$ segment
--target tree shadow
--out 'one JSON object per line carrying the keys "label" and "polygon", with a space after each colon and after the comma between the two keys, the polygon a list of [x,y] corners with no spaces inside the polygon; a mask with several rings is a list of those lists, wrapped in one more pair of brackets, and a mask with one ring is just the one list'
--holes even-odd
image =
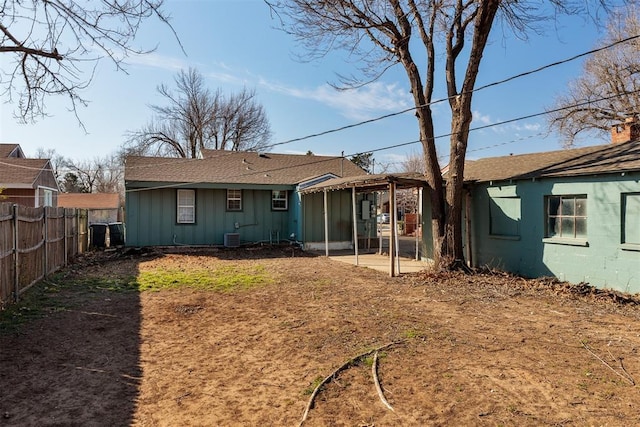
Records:
{"label": "tree shadow", "polygon": [[0,381],[2,385],[2,398],[0,402],[0,422],[5,425],[130,425],[134,418],[141,379],[140,352],[141,302],[134,279],[138,271],[138,260],[132,259],[128,262],[128,271],[110,271],[108,257],[91,253],[47,280],[36,284],[25,296],[24,300],[11,308],[11,316],[3,316],[4,328],[0,330]]}

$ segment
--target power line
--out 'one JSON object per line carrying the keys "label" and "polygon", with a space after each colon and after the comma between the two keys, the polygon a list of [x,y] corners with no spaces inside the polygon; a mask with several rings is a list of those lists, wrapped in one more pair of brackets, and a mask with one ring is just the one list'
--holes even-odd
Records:
{"label": "power line", "polygon": [[[627,92],[606,97],[595,100],[585,101],[581,103],[542,112],[535,113],[490,124],[480,126],[469,129],[469,132],[477,131],[540,116],[560,111],[579,107],[593,103],[604,101],[618,97],[640,92],[640,88],[638,90]],[[346,155],[345,157],[352,157],[358,155],[382,151],[416,144],[422,142],[419,140],[415,140],[407,142],[400,143]],[[539,134],[502,143],[484,147],[483,146],[470,151],[478,151],[504,145],[522,140],[531,138]],[[272,169],[253,172],[236,176],[236,177],[263,174],[288,168],[286,166]],[[170,184],[156,187],[149,187],[142,189],[137,189],[132,191],[143,191],[163,188],[174,187],[175,185]],[[326,158],[310,162],[307,165],[318,163],[335,159],[334,157]],[[434,140],[452,136],[453,132],[436,136],[435,135]],[[199,182],[197,183],[185,183],[182,185],[191,185],[205,182]],[[449,156],[439,156],[439,159],[445,158]],[[126,191],[129,192],[133,190],[128,190]]]}
{"label": "power line", "polygon": [[[616,46],[633,40],[640,39],[640,34],[616,41],[604,46],[581,53],[562,60],[556,61],[534,69],[497,81],[481,86],[470,91],[467,93],[477,92],[485,89],[503,84],[516,79],[534,74],[575,60]],[[392,113],[387,114],[374,118],[312,134],[283,141],[268,145],[264,148],[271,148],[346,130],[352,128],[379,121],[406,113],[414,110],[419,107],[414,106]],[[636,93],[639,91],[632,91],[578,104],[571,106],[515,118],[470,129],[469,131],[479,130],[505,124],[536,117],[555,112],[573,108],[614,98],[620,96]],[[420,139],[408,142],[391,145],[371,150],[358,152],[348,156],[347,157],[365,153],[382,151],[414,144],[419,143]],[[451,97],[439,99],[420,106],[420,107],[434,105],[451,99]],[[439,135],[433,138],[438,139],[453,135],[451,133]],[[72,171],[77,171],[77,168],[63,167],[62,170]],[[41,170],[40,168],[21,166],[23,168],[28,169]],[[155,164],[147,166],[138,166],[141,167],[157,167],[162,164]],[[173,158],[168,163],[175,164],[178,158]],[[116,168],[101,168],[105,171],[109,170],[119,170]],[[197,159],[186,158],[181,160],[188,161],[192,161]],[[89,172],[94,172],[98,170],[89,170]],[[7,164],[1,161],[0,164]]]}
{"label": "power line", "polygon": [[[612,99],[618,97],[625,96],[637,93],[640,93],[640,89],[627,92],[621,94],[617,94],[595,100],[591,100],[567,106],[541,112],[518,117],[502,121],[476,127],[470,128],[468,132],[476,131],[507,124],[519,121],[537,117],[565,110],[572,109],[587,105]],[[409,142],[401,143],[361,152],[349,155],[350,156],[372,152],[384,151],[389,149],[402,147],[422,142],[419,140],[415,140]],[[434,140],[452,136],[455,133],[447,133],[432,137]]]}
{"label": "power line", "polygon": [[[594,100],[590,100],[568,106],[522,116],[502,121],[480,126],[470,128],[469,133],[477,131],[499,126],[545,115],[565,110],[581,107],[583,106],[637,93],[640,93],[640,89],[632,91],[626,92],[605,97]],[[398,148],[420,143],[420,140],[413,140],[407,142],[399,143],[345,155],[344,157],[351,157],[363,154],[384,151],[395,148]],[[255,175],[273,172],[287,168],[286,166],[272,169],[258,171],[254,171],[237,176],[237,177]],[[333,160],[337,157],[322,156],[322,158],[311,161],[304,166]],[[477,148],[470,151],[477,151],[511,143],[516,141],[510,141],[505,143],[495,144],[490,146]],[[434,140],[451,137],[454,133],[446,133],[432,137]],[[182,160],[187,161],[198,161],[198,159],[185,159],[173,158],[167,164]],[[157,167],[165,163],[155,163],[144,167]],[[22,166],[24,168],[36,170],[43,170],[38,168]],[[0,161],[0,164],[13,166],[15,165]],[[158,187],[157,188],[171,187],[171,185]],[[217,157],[221,157],[228,155],[225,153]],[[184,183],[190,185],[196,183]],[[153,189],[153,186],[146,189]],[[311,159],[316,156],[310,156]],[[530,137],[519,139],[526,139]],[[540,135],[538,134],[531,137]]]}
{"label": "power line", "polygon": [[[607,45],[578,54],[563,60],[556,61],[552,63],[494,82],[475,88],[472,90],[460,94],[472,93],[509,82],[516,79],[534,74],[575,60],[613,47],[618,45],[624,43],[640,38],[640,34],[619,40]],[[418,108],[434,105],[448,100],[454,97],[445,97],[416,107],[412,107],[396,112],[387,114],[374,118],[312,134],[287,140],[269,145],[267,147],[273,147],[301,141],[338,132],[357,127],[400,115],[414,110]]]}

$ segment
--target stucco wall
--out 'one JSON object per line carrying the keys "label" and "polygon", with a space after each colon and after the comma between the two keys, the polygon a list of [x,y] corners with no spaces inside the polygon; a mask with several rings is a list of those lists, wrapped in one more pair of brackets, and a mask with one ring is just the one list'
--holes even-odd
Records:
{"label": "stucco wall", "polygon": [[[488,265],[528,277],[552,276],[574,283],[587,282],[595,286],[634,293],[640,292],[640,247],[623,244],[623,193],[640,193],[640,175],[627,173],[596,177],[585,177],[562,179],[525,180],[514,183],[499,183],[476,185],[472,192],[472,242],[474,266]],[[545,239],[545,197],[549,195],[587,195],[587,228],[586,239]],[[492,203],[494,212],[500,212],[495,200],[502,197],[519,199],[520,215],[511,224],[507,223],[505,235],[498,235],[490,230]],[[634,212],[629,221],[640,221],[640,212]]]}

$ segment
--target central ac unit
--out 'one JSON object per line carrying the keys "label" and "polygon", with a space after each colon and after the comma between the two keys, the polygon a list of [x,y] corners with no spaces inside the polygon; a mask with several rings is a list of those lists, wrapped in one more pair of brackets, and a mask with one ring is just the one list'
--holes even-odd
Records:
{"label": "central ac unit", "polygon": [[239,247],[240,245],[240,237],[239,233],[225,233],[224,236],[224,246],[227,247]]}

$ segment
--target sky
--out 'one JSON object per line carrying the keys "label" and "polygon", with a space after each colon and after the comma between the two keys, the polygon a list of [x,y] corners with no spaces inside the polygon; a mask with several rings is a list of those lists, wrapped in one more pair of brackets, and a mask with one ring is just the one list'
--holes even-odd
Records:
{"label": "sky", "polygon": [[[127,58],[126,74],[104,59],[99,63],[91,84],[81,95],[90,101],[88,107],[80,107],[77,112],[84,129],[63,98],[47,99],[47,117],[30,124],[20,124],[13,116],[16,105],[0,103],[0,143],[19,143],[27,156],[33,156],[39,148],[54,149],[57,154],[79,161],[114,154],[125,141],[127,132],[142,128],[152,117],[151,105],[164,105],[156,87],[163,83],[172,87],[177,71],[193,67],[200,71],[211,91],[219,89],[224,93],[237,93],[245,87],[256,91],[257,99],[265,108],[273,134],[274,153],[332,155],[352,155],[373,150],[377,165],[385,165],[390,170],[398,170],[406,157],[420,152],[417,122],[412,112],[316,137],[306,137],[404,110],[412,105],[406,75],[400,65],[388,70],[382,78],[371,84],[354,90],[337,91],[329,84],[338,82],[337,73],[354,74],[357,69],[344,52],[332,52],[316,61],[302,62],[296,58],[304,52],[291,36],[277,29],[279,23],[262,0],[166,0],[165,11],[169,14],[180,43],[166,26],[156,21],[145,22],[135,42],[135,46],[156,51],[145,55]],[[599,32],[588,19],[573,17],[549,26],[545,35],[532,35],[526,42],[496,29],[485,52],[476,87],[482,86],[586,52],[598,46]],[[474,96],[472,128],[544,112],[581,72],[583,60],[577,60],[477,92]],[[548,134],[545,115],[470,132],[467,159],[562,149],[562,142],[553,134]],[[436,135],[447,135],[450,127],[447,102],[434,106]],[[437,142],[441,164],[446,165],[449,140],[442,136]],[[445,96],[445,80],[441,77],[436,83],[435,100]],[[605,144],[608,139],[581,140],[580,145]]]}

